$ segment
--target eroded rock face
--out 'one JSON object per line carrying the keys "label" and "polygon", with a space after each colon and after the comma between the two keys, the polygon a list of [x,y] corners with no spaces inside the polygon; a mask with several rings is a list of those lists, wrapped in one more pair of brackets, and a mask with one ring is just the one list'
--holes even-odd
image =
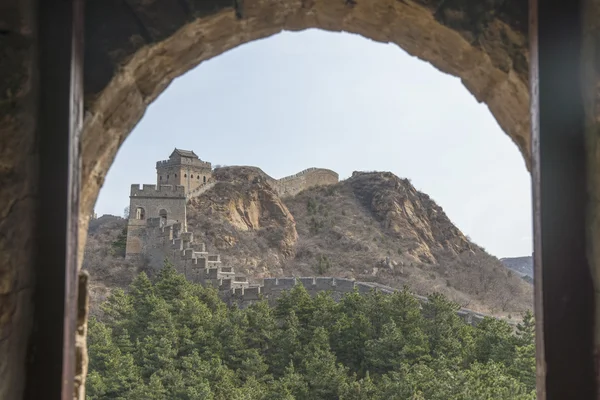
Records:
{"label": "eroded rock face", "polygon": [[[293,256],[298,235],[296,231],[294,218],[273,187],[267,183],[268,178],[260,169],[251,167],[228,167],[215,170],[213,177],[217,182],[213,188],[190,202],[190,218],[199,213],[212,215],[211,220],[216,221],[218,229],[211,233],[212,239],[217,248],[224,249],[232,246],[238,242],[236,232],[244,232],[253,231],[262,236],[285,257]],[[224,231],[228,227],[232,227],[233,231]],[[190,226],[195,225],[190,222]]]}
{"label": "eroded rock face", "polygon": [[517,144],[528,166],[530,151],[528,101],[527,2],[516,0],[488,0],[476,3],[459,0],[419,0],[415,1],[383,0],[332,1],[325,0],[248,0],[237,2],[238,8],[229,0],[127,2],[94,0],[87,2],[85,79],[87,116],[83,136],[83,182],[80,247],[83,251],[87,220],[107,171],[120,145],[142,116],[147,106],[167,87],[171,80],[206,60],[244,43],[275,34],[283,30],[300,30],[308,28],[353,32],[377,41],[395,43],[409,53],[429,62],[442,71],[460,77],[465,86],[478,100],[486,103],[501,126]]}
{"label": "eroded rock face", "polygon": [[389,234],[401,241],[409,241],[415,243],[410,252],[417,258],[423,262],[432,264],[438,262],[434,254],[441,251],[455,255],[477,250],[467,239],[457,227],[453,225],[442,209],[427,195],[416,190],[408,180],[399,178],[390,172],[382,172],[366,173],[354,172],[352,176],[348,181],[358,199],[373,213],[376,219],[380,221]]}

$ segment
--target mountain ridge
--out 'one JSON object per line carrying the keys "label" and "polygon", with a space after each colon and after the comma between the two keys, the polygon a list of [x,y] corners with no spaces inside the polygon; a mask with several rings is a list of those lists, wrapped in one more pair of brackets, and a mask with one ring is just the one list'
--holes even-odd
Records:
{"label": "mountain ridge", "polygon": [[[349,178],[336,184],[316,187],[282,198],[270,184],[266,174],[256,167],[223,167],[214,170],[215,186],[188,202],[188,228],[197,240],[205,242],[209,251],[220,253],[223,263],[248,276],[251,281],[271,277],[296,276],[333,276],[383,284],[399,288],[407,284],[416,294],[425,295],[433,291],[441,292],[461,305],[481,312],[514,313],[531,308],[531,287],[509,272],[500,261],[469,240],[449,219],[441,208],[427,195],[416,190],[408,179],[401,179],[389,172],[356,172]],[[115,274],[100,271],[98,262],[88,262],[94,257],[92,253],[84,262],[100,287],[115,285]],[[90,224],[91,247],[101,245],[95,238]],[[120,271],[127,270],[118,259],[111,263]],[[143,264],[133,268],[144,269]]]}

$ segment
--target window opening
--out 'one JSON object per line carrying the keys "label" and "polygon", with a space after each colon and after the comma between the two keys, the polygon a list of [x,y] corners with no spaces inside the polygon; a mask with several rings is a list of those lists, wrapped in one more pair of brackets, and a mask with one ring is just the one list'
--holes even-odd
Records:
{"label": "window opening", "polygon": [[145,210],[141,207],[137,207],[136,210],[136,219],[140,220],[144,220],[145,218]]}

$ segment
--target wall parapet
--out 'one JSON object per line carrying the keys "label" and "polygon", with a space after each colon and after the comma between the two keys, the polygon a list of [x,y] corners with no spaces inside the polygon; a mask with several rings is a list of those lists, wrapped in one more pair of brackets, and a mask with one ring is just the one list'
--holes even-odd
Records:
{"label": "wall parapet", "polygon": [[156,168],[160,168],[164,167],[185,165],[194,166],[200,168],[212,170],[212,163],[196,159],[181,158],[181,160],[162,160],[156,162]]}
{"label": "wall parapet", "polygon": [[158,186],[154,184],[144,184],[140,186],[140,184],[131,184],[130,197],[160,197],[185,198],[185,187],[181,185],[160,185]]}
{"label": "wall parapet", "polygon": [[[280,296],[284,291],[290,290],[298,284],[302,284],[310,294],[315,295],[320,292],[325,292],[329,291],[338,298],[347,293],[351,293],[355,290],[362,294],[365,294],[374,291],[386,294],[391,294],[401,290],[374,282],[362,282],[347,278],[325,277],[283,277],[277,278],[265,278],[262,283],[255,289],[248,291],[249,288],[232,290],[230,294],[232,299],[242,306],[250,304],[261,299],[273,300]],[[456,312],[464,321],[470,324],[476,324],[482,321],[486,317],[495,317],[462,307]],[[427,297],[414,294],[413,295],[422,305],[429,301]],[[505,321],[512,325],[516,325],[517,321]]]}
{"label": "wall parapet", "polygon": [[337,177],[339,181],[339,176],[335,171],[327,169],[321,168],[312,167],[301,171],[293,175],[287,176],[276,180],[276,181],[281,183],[295,179],[303,176],[313,172],[320,172],[330,174]]}
{"label": "wall parapet", "polygon": [[339,182],[339,175],[334,171],[328,169],[312,167],[299,172],[293,175],[288,176],[275,180],[276,179],[269,180],[269,182],[277,192],[279,196],[292,196],[297,194],[304,190],[317,186],[321,186],[335,184]]}

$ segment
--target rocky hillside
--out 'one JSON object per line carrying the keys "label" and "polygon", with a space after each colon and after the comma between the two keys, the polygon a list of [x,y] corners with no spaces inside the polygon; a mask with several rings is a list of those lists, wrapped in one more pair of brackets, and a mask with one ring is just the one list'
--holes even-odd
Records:
{"label": "rocky hillside", "polygon": [[[354,173],[352,177],[335,185],[313,188],[283,200],[267,182],[267,177],[260,169],[252,167],[228,167],[215,170],[216,185],[188,203],[188,229],[194,232],[195,240],[206,242],[209,251],[220,253],[224,264],[233,266],[236,271],[247,274],[251,281],[271,276],[331,276],[352,278],[363,281],[373,281],[396,287],[409,285],[413,291],[423,295],[435,291],[443,293],[463,306],[480,311],[501,314],[516,313],[532,307],[532,287],[503,266],[501,262],[470,241],[453,225],[444,212],[430,197],[416,190],[409,181],[384,172]],[[108,266],[101,268],[89,260],[102,258],[94,255],[102,248],[113,246],[125,220],[111,236],[91,226],[86,261],[94,281],[115,280],[115,276],[101,272],[113,268]],[[120,268],[122,260],[114,263],[109,253],[103,260]]]}
{"label": "rocky hillside", "polygon": [[105,215],[90,221],[83,264],[83,268],[90,273],[90,282],[91,310],[94,314],[98,304],[106,298],[113,287],[126,287],[143,267],[140,265],[136,265],[124,259],[125,253],[127,220],[111,215]]}

